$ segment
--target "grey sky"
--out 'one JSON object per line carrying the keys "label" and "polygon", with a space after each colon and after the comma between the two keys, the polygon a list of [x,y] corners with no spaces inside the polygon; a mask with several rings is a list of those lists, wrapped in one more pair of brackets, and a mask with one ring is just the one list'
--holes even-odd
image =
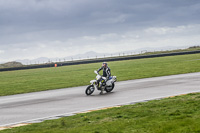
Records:
{"label": "grey sky", "polygon": [[136,49],[146,47],[186,46],[187,45],[200,45],[200,1],[198,0],[0,0],[0,62],[9,61],[19,59],[31,59],[39,57],[64,57],[84,53],[88,51],[103,52],[110,52],[110,53]]}

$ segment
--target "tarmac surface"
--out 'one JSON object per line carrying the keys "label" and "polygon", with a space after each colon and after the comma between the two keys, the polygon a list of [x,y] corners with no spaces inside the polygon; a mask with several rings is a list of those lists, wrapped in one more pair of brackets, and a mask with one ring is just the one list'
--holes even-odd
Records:
{"label": "tarmac surface", "polygon": [[108,93],[104,92],[104,94],[100,95],[100,91],[96,90],[91,96],[86,96],[85,93],[86,86],[77,87],[46,91],[31,93],[0,97],[0,128],[13,125],[30,123],[41,122],[48,119],[56,119],[61,117],[73,115],[77,113],[109,107],[128,104],[133,104],[138,102],[142,102],[150,100],[157,99],[189,93],[200,92],[200,72],[198,73],[183,74],[177,75],[167,76],[151,78],[132,80],[126,81],[116,82],[113,92]]}

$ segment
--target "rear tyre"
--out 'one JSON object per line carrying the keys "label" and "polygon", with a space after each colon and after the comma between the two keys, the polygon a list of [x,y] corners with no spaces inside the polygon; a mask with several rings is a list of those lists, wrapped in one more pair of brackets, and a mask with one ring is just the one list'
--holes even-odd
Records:
{"label": "rear tyre", "polygon": [[94,91],[95,89],[93,85],[89,85],[86,89],[85,91],[86,95],[91,95]]}
{"label": "rear tyre", "polygon": [[112,85],[113,86],[107,87],[105,89],[106,92],[110,92],[114,89],[115,85],[113,82]]}

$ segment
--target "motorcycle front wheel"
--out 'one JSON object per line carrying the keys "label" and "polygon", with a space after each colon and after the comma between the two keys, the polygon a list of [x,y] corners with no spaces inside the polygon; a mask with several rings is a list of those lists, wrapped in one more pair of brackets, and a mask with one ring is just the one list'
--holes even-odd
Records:
{"label": "motorcycle front wheel", "polygon": [[95,89],[93,85],[89,85],[86,89],[85,91],[86,95],[91,95],[94,91]]}

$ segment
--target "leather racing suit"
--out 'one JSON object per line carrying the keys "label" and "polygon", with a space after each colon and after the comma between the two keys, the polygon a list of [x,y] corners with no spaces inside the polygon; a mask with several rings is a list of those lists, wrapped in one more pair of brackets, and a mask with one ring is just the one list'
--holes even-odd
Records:
{"label": "leather racing suit", "polygon": [[106,68],[102,66],[102,67],[97,70],[98,74],[100,70],[101,71],[103,68],[103,77],[106,77],[106,81],[105,81],[106,83],[109,79],[111,75],[111,71],[109,67],[106,67]]}

